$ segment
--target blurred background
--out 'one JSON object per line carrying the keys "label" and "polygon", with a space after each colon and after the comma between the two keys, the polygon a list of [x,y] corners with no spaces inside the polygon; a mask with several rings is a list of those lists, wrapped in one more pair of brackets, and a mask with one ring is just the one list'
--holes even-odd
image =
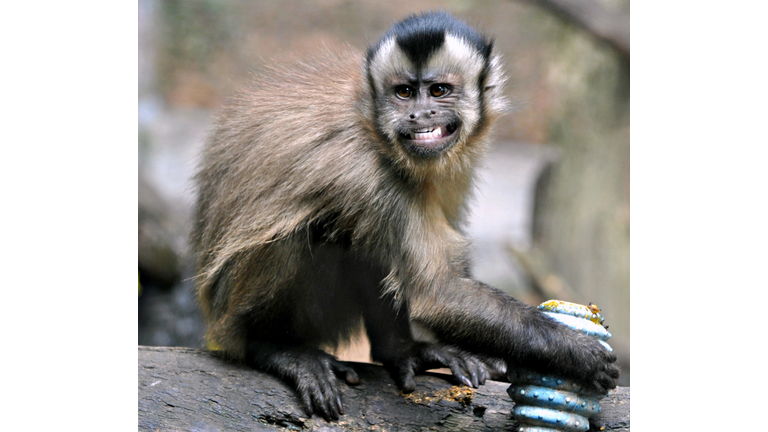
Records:
{"label": "blurred background", "polygon": [[[268,62],[309,54],[323,47],[346,44],[363,49],[405,15],[427,9],[445,9],[496,38],[495,48],[504,58],[509,78],[506,93],[516,108],[500,120],[495,129],[494,146],[481,171],[468,232],[474,243],[475,276],[533,305],[551,298],[598,305],[603,311],[622,370],[620,385],[630,385],[630,274],[629,263],[630,219],[629,0],[530,0],[375,1],[325,0],[316,1],[176,0],[139,0],[138,166],[139,216],[139,345],[203,347],[204,326],[193,295],[192,268],[186,245],[192,199],[190,178],[213,115],[229,92]],[[341,355],[359,361],[360,352]]]}

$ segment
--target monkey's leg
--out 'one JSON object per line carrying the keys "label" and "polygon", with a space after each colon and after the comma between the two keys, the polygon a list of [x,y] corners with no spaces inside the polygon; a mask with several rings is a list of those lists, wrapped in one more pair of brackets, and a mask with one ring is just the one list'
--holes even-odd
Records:
{"label": "monkey's leg", "polygon": [[265,342],[251,342],[249,347],[248,362],[252,367],[271,373],[290,383],[295,387],[304,406],[309,414],[318,413],[327,420],[337,420],[339,416],[344,414],[340,393],[337,383],[337,378],[343,378],[349,384],[354,385],[359,383],[358,375],[352,368],[339,361],[331,355],[319,349],[308,347],[301,347]]}
{"label": "monkey's leg", "polygon": [[327,419],[337,419],[343,413],[337,375],[354,385],[360,380],[354,370],[318,348],[335,343],[360,322],[360,310],[356,298],[350,298],[348,286],[337,284],[340,266],[338,248],[308,246],[306,238],[292,237],[266,245],[260,249],[249,251],[222,268],[217,284],[211,296],[213,305],[220,305],[219,320],[214,323],[212,334],[217,345],[230,348],[229,352],[237,353],[233,340],[242,341],[242,353],[239,357],[252,367],[275,375],[292,385],[309,414],[316,413]]}

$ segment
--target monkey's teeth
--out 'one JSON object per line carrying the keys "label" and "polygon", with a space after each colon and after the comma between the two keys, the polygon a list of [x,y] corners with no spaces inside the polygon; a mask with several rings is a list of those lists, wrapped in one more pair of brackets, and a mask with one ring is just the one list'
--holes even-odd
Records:
{"label": "monkey's teeth", "polygon": [[443,135],[442,131],[442,127],[438,127],[432,128],[425,128],[418,131],[414,131],[410,132],[410,138],[413,140],[429,140],[441,138]]}

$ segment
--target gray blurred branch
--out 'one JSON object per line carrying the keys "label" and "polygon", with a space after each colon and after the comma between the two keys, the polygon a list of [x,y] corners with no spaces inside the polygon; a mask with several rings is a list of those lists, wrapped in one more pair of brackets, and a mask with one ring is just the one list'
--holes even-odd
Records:
{"label": "gray blurred branch", "polygon": [[565,20],[579,26],[600,40],[605,42],[622,55],[629,58],[630,54],[630,16],[628,11],[622,11],[608,7],[602,2],[598,0],[526,0],[531,3],[536,4],[550,11]]}

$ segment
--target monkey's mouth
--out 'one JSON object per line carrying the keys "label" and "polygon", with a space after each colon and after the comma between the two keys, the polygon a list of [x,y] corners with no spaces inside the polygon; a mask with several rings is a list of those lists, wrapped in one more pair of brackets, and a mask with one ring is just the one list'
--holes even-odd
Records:
{"label": "monkey's mouth", "polygon": [[455,125],[443,125],[441,126],[436,126],[417,129],[409,132],[408,136],[411,140],[418,141],[432,141],[441,139],[451,135],[455,132],[456,128]]}
{"label": "monkey's mouth", "polygon": [[446,125],[439,125],[411,130],[404,134],[404,137],[414,141],[418,141],[421,144],[427,145],[431,142],[448,137],[454,133],[457,129],[455,124],[450,124]]}
{"label": "monkey's mouth", "polygon": [[401,138],[407,149],[421,156],[431,156],[448,148],[454,140],[454,136],[458,128],[458,123],[450,123],[448,124],[436,125],[418,128],[407,131],[401,132]]}

